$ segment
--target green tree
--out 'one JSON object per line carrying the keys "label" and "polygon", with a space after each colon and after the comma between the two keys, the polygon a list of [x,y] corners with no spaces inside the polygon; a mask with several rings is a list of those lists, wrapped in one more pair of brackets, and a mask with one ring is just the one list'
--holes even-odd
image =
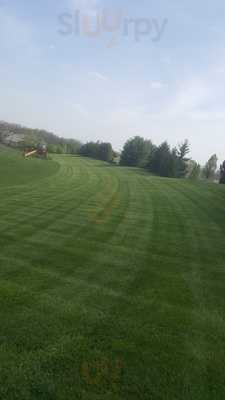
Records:
{"label": "green tree", "polygon": [[174,176],[174,169],[175,153],[174,149],[171,153],[170,147],[167,142],[163,142],[159,147],[155,147],[150,157],[150,160],[148,166],[149,170],[154,173],[164,177],[170,177]]}
{"label": "green tree", "polygon": [[125,166],[140,167],[145,167],[153,147],[151,142],[152,141],[143,139],[142,137],[137,136],[131,139],[130,139],[125,143],[121,156],[120,164]]}
{"label": "green tree", "polygon": [[93,143],[95,142],[88,142],[81,147],[80,152],[81,155],[97,159],[99,158],[99,142]]}
{"label": "green tree", "polygon": [[108,162],[112,162],[114,157],[113,152],[112,145],[109,143],[100,143],[99,148],[99,159]]}
{"label": "green tree", "polygon": [[54,153],[52,154],[57,153],[57,149],[58,151],[57,146],[58,145],[52,144],[50,144],[46,147],[48,147],[48,152],[50,153]]}
{"label": "green tree", "polygon": [[220,168],[220,184],[225,184],[225,161],[224,161]]}
{"label": "green tree", "polygon": [[206,164],[203,169],[203,177],[208,180],[214,180],[216,175],[217,167],[218,158],[217,157],[215,153],[214,155],[210,157],[210,158]]}
{"label": "green tree", "polygon": [[177,154],[179,159],[186,161],[187,161],[190,159],[186,158],[186,155],[190,153],[190,146],[188,140],[185,140],[184,142],[178,145]]}
{"label": "green tree", "polygon": [[39,141],[36,135],[32,132],[28,133],[26,133],[24,137],[23,143],[23,147],[32,148],[36,148],[39,142]]}
{"label": "green tree", "polygon": [[90,157],[95,159],[104,160],[102,161],[112,162],[114,157],[114,152],[111,144],[109,143],[91,142],[89,142],[80,147],[80,151],[79,151],[82,156]]}
{"label": "green tree", "polygon": [[67,148],[67,153],[72,154],[78,154],[80,150],[81,146],[81,143],[78,141],[74,139],[68,139],[66,140]]}
{"label": "green tree", "polygon": [[62,144],[58,144],[56,147],[56,153],[59,154],[64,154],[65,153],[65,149],[63,145]]}
{"label": "green tree", "polygon": [[179,178],[185,177],[187,173],[188,168],[188,164],[189,158],[185,157],[189,154],[190,150],[190,148],[188,140],[185,140],[184,142],[179,145],[178,144],[178,148],[176,152],[177,159],[176,161],[176,165],[175,176]]}
{"label": "green tree", "polygon": [[192,180],[196,180],[200,179],[201,172],[201,168],[200,164],[199,164],[195,161],[191,161],[188,163],[187,172],[187,177]]}
{"label": "green tree", "polygon": [[167,142],[163,142],[158,148],[154,146],[149,159],[148,167],[150,171],[164,177],[171,177],[180,178],[185,177],[187,172],[188,158],[186,157],[189,152],[189,145],[187,140],[178,146],[178,148],[174,148],[171,150],[169,145]]}

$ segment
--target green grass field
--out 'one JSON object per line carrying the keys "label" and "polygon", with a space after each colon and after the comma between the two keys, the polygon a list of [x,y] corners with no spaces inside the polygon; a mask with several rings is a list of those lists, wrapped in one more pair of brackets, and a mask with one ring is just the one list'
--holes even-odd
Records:
{"label": "green grass field", "polygon": [[52,161],[24,160],[15,152],[0,152],[0,400],[49,399],[50,400],[134,400],[208,400],[225,399],[225,186],[156,178],[140,170],[115,167],[100,162],[69,156],[58,156]]}

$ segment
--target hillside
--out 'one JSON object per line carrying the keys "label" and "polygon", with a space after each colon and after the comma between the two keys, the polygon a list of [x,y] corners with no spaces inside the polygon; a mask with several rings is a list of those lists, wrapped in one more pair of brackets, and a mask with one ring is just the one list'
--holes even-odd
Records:
{"label": "hillside", "polygon": [[49,150],[53,152],[76,154],[80,150],[81,144],[78,140],[72,139],[65,139],[45,130],[32,129],[16,124],[9,123],[4,121],[0,121],[0,143],[1,143],[10,147],[16,147],[35,146],[39,143],[43,143],[49,146]]}
{"label": "hillside", "polygon": [[[72,156],[54,156],[54,161],[22,160],[17,156],[0,154],[0,189],[1,193],[0,208],[0,264],[0,356],[1,360],[0,395],[1,399],[108,400],[140,399],[145,400],[200,400],[225,398],[225,265],[225,187],[211,184],[191,183],[185,180],[166,179],[149,176],[143,170],[110,166],[101,162]],[[38,178],[33,162],[37,162],[41,172]]]}

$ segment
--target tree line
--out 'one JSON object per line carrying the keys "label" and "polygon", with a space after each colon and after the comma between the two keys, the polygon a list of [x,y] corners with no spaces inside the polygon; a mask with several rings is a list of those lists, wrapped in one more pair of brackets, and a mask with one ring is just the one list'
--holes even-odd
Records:
{"label": "tree line", "polygon": [[108,162],[113,162],[114,158],[116,154],[113,149],[111,143],[107,143],[101,142],[97,141],[99,142],[89,142],[81,146],[79,153],[81,155],[86,157],[90,157],[96,159],[97,159]]}
{"label": "tree line", "polygon": [[218,172],[218,159],[216,155],[212,155],[203,168],[200,164],[188,157],[190,150],[190,146],[187,140],[175,147],[171,147],[166,141],[157,146],[150,141],[138,136],[135,137],[130,139],[124,144],[120,160],[120,166],[140,167],[146,169],[150,172],[163,177],[178,178],[187,178],[195,180],[200,179],[204,179],[212,181],[216,180],[221,183],[225,183],[225,160]]}
{"label": "tree line", "polygon": [[110,163],[120,158],[119,162],[121,166],[137,167],[144,168],[150,172],[163,177],[198,179],[204,179],[212,181],[216,180],[225,185],[225,160],[218,171],[218,159],[214,153],[203,167],[189,157],[190,151],[190,146],[187,140],[175,147],[171,147],[167,141],[157,146],[151,141],[138,136],[131,138],[126,142],[120,155],[113,150],[111,143],[99,142],[90,142],[83,144],[79,141],[75,139],[69,139],[63,138],[45,130],[27,128],[17,124],[11,124],[0,120],[0,142],[12,146],[21,148],[28,147],[35,147],[40,143],[46,144],[50,153],[67,154],[75,154],[105,161]]}
{"label": "tree line", "polygon": [[150,140],[146,140],[141,137],[137,136],[130,139],[125,143],[121,156],[120,165],[124,166],[141,167],[146,169],[153,173],[163,177],[175,177],[180,178],[185,176],[187,172],[187,164],[189,160],[188,155],[190,151],[188,140],[185,141],[176,148],[171,148],[166,141],[158,146],[154,145]]}
{"label": "tree line", "polygon": [[222,165],[220,167],[220,184],[225,184],[225,160]]}

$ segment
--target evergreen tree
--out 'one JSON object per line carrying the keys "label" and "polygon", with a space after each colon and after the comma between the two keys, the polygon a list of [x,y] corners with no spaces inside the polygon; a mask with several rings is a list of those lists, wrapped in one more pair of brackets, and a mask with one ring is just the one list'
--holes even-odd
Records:
{"label": "evergreen tree", "polygon": [[220,184],[225,184],[225,161],[224,161],[220,168]]}
{"label": "evergreen tree", "polygon": [[187,158],[186,157],[187,153],[188,155],[190,151],[190,148],[188,140],[185,140],[184,142],[179,145],[178,146],[177,154],[179,159],[186,161],[190,160]]}
{"label": "evergreen tree", "polygon": [[186,157],[188,153],[189,155],[190,149],[190,147],[187,139],[184,142],[179,145],[176,154],[177,152],[177,160],[176,165],[175,176],[179,178],[182,178],[186,176],[187,172],[188,165],[187,164],[189,160],[190,159]]}
{"label": "evergreen tree", "polygon": [[155,147],[150,159],[148,167],[150,171],[161,176],[168,177],[169,177],[173,176],[174,170],[174,162],[172,154],[170,150],[170,148],[167,142],[163,142],[159,147]]}

